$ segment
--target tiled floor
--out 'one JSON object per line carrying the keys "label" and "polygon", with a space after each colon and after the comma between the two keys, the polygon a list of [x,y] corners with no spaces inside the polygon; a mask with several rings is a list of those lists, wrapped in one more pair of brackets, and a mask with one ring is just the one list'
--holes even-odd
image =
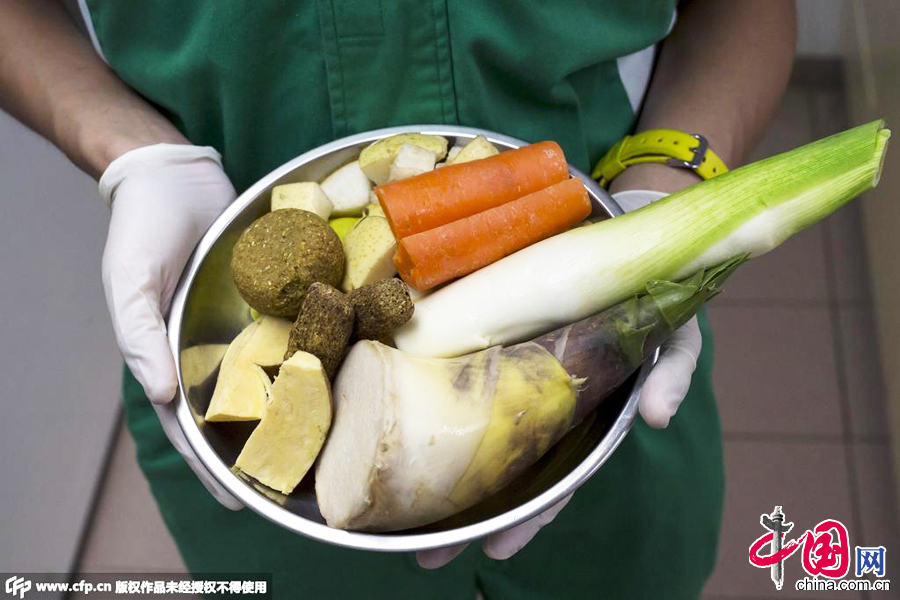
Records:
{"label": "tiled floor", "polygon": [[[822,224],[789,240],[779,251],[742,267],[708,311],[716,333],[715,381],[722,415],[728,483],[718,567],[707,587],[705,599],[794,597],[866,598],[860,593],[800,593],[790,587],[800,575],[799,559],[787,563],[785,589],[777,594],[767,571],[752,568],[747,562],[747,546],[762,533],[758,517],[780,503],[796,530],[804,530],[827,518],[838,518],[850,528],[851,544],[887,545],[890,557],[900,550],[896,504],[891,489],[886,430],[858,209],[851,204]],[[166,532],[135,463],[133,444],[124,431],[119,436],[93,527],[86,542],[81,567],[84,571],[170,571],[184,569],[177,552]],[[767,156],[843,128],[847,122],[840,94],[834,91],[793,87],[755,157]]]}

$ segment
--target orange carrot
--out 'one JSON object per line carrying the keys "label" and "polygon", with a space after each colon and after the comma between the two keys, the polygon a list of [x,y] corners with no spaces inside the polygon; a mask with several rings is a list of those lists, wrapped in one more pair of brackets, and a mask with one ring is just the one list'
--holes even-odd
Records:
{"label": "orange carrot", "polygon": [[423,291],[454,278],[470,273],[520,249],[568,229],[585,219],[591,213],[591,204],[586,190],[579,179],[569,179],[531,194],[465,218],[400,239],[394,262],[402,279],[419,291]]}
{"label": "orange carrot", "polygon": [[546,141],[478,160],[444,167],[410,178],[377,186],[375,192],[397,240],[456,221],[545,188],[568,177],[568,166],[562,150],[555,142]]}

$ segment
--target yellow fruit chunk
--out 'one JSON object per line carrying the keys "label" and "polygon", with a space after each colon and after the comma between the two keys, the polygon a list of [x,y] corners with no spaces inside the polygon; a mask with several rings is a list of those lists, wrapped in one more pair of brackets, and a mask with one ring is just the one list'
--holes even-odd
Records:
{"label": "yellow fruit chunk", "polygon": [[304,182],[281,185],[273,188],[271,194],[271,211],[288,208],[294,208],[311,212],[328,221],[333,209],[333,204],[318,183],[312,182]]}
{"label": "yellow fruit chunk", "polygon": [[288,495],[303,478],[319,454],[331,423],[332,413],[330,388],[319,359],[307,352],[297,352],[283,363],[272,387],[269,401],[262,419],[248,439],[234,466],[269,487]]}
{"label": "yellow fruit chunk", "polygon": [[390,168],[389,175],[389,181],[397,181],[418,175],[425,172],[433,170],[436,162],[436,154],[432,151],[413,144],[405,143],[400,148]]}
{"label": "yellow fruit chunk", "polygon": [[363,212],[364,216],[370,216],[372,215],[385,217],[385,213],[378,200],[376,195],[373,192],[370,196],[370,200],[368,205],[364,208]]}
{"label": "yellow fruit chunk", "polygon": [[333,229],[340,239],[343,240],[349,230],[361,219],[357,217],[342,217],[338,218],[332,219],[329,222],[329,226]]}
{"label": "yellow fruit chunk", "polygon": [[360,168],[360,161],[354,161],[336,170],[322,181],[321,187],[332,203],[333,207],[332,216],[361,216],[362,208],[368,203],[371,185],[367,177]]}
{"label": "yellow fruit chunk", "polygon": [[447,164],[459,164],[489,157],[499,153],[498,149],[491,144],[485,137],[479,135],[474,138],[453,156],[447,160]]}
{"label": "yellow fruit chunk", "polygon": [[365,175],[377,185],[385,184],[389,179],[391,167],[404,144],[408,144],[422,148],[435,154],[435,160],[442,160],[447,153],[447,140],[440,136],[413,133],[409,134],[401,134],[382,139],[363,149],[359,158],[359,165]]}
{"label": "yellow fruit chunk", "polygon": [[287,348],[292,322],[286,319],[264,315],[248,325],[232,342],[225,353],[214,392],[205,416],[207,421],[240,421],[257,420],[263,417],[270,381],[262,367],[274,367],[281,364]]}
{"label": "yellow fruit chunk", "polygon": [[363,218],[348,232],[343,240],[345,256],[347,260],[341,289],[347,292],[373,282],[391,277],[397,272],[392,259],[397,245],[386,218],[374,215]]}
{"label": "yellow fruit chunk", "polygon": [[446,158],[445,163],[451,163],[458,153],[462,150],[463,146],[459,145],[453,145],[449,150]]}

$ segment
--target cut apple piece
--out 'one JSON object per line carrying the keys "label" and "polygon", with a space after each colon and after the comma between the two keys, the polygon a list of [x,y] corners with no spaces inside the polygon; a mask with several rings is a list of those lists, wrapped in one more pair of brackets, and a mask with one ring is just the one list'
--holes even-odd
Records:
{"label": "cut apple piece", "polygon": [[343,241],[347,261],[342,285],[342,289],[347,292],[378,280],[391,277],[397,272],[392,259],[397,245],[386,218],[379,216],[367,216],[362,219],[348,232]]}
{"label": "cut apple piece", "polygon": [[368,216],[372,215],[385,217],[384,211],[380,204],[376,195],[373,191],[370,194],[369,204],[364,208],[363,212],[364,216]]}
{"label": "cut apple piece", "polygon": [[330,386],[318,358],[300,350],[283,363],[271,390],[270,398],[262,419],[251,434],[236,461],[235,466],[261,483],[284,494],[290,494],[312,466],[322,447],[331,423],[332,415]]}
{"label": "cut apple piece", "polygon": [[462,149],[464,147],[460,145],[453,145],[449,150],[446,157],[445,161],[439,162],[435,165],[435,169],[437,169],[448,166],[451,162]]}
{"label": "cut apple piece", "polygon": [[382,139],[363,149],[359,158],[360,167],[367,177],[377,185],[385,184],[389,178],[391,168],[403,144],[410,144],[430,151],[435,154],[435,160],[442,160],[447,153],[447,140],[440,136],[413,133],[409,134],[401,134]]}
{"label": "cut apple piece", "polygon": [[318,183],[312,182],[304,182],[281,185],[273,188],[271,194],[271,211],[288,208],[294,208],[308,211],[317,215],[323,219],[328,220],[333,210],[333,205],[329,198]]}
{"label": "cut apple piece", "polygon": [[465,146],[459,145],[453,145],[448,152],[446,159],[446,162],[449,163],[454,159],[463,148]]}
{"label": "cut apple piece", "polygon": [[211,401],[205,416],[206,421],[247,421],[260,419],[264,413],[270,381],[262,367],[276,367],[282,363],[287,348],[292,322],[288,320],[266,315],[262,315],[247,326],[232,342],[225,353]]}
{"label": "cut apple piece", "polygon": [[323,190],[332,203],[333,207],[332,216],[361,216],[363,207],[369,202],[369,194],[371,190],[371,185],[368,179],[361,169],[359,161],[354,161],[338,169],[322,181],[321,186]]}
{"label": "cut apple piece", "polygon": [[397,181],[418,175],[425,172],[433,170],[436,162],[436,154],[430,150],[408,143],[404,143],[400,148],[390,168],[389,181]]}
{"label": "cut apple piece", "polygon": [[329,224],[341,240],[343,240],[349,230],[361,219],[358,217],[340,217],[329,220]]}
{"label": "cut apple piece", "polygon": [[364,210],[364,216],[376,216],[385,217],[385,213],[379,203],[375,202],[367,205]]}
{"label": "cut apple piece", "polygon": [[461,150],[452,157],[448,157],[447,164],[458,164],[477,160],[498,154],[498,149],[491,144],[485,137],[479,135],[466,144]]}

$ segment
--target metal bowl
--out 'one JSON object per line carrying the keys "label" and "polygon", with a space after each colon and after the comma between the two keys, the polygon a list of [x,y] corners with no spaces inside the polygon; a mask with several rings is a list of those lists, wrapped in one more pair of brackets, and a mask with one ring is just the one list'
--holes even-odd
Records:
{"label": "metal bowl", "polygon": [[[501,150],[520,147],[527,142],[485,130],[453,126],[416,125],[375,130],[341,139],[305,153],[267,175],[241,195],[212,225],[195,249],[172,301],[168,327],[170,343],[177,365],[180,391],[174,411],[190,445],[215,478],[247,507],[284,528],[327,543],[351,548],[382,551],[416,551],[466,542],[507,529],[538,514],[572,492],[602,466],[626,435],[636,415],[639,392],[650,366],[646,364],[590,417],[570,432],[537,463],[496,495],[448,519],[423,527],[397,532],[376,534],[339,530],[326,526],[315,501],[312,471],[288,497],[234,472],[231,467],[256,423],[208,423],[203,419],[215,384],[221,352],[189,350],[200,345],[229,343],[252,319],[232,280],[230,265],[232,247],[245,228],[269,210],[271,188],[285,183],[317,181],[358,156],[359,152],[373,141],[399,133],[418,132],[446,136],[452,144],[482,135]],[[573,168],[570,173],[584,182],[599,214],[615,217],[623,212],[609,195],[581,172]]]}

